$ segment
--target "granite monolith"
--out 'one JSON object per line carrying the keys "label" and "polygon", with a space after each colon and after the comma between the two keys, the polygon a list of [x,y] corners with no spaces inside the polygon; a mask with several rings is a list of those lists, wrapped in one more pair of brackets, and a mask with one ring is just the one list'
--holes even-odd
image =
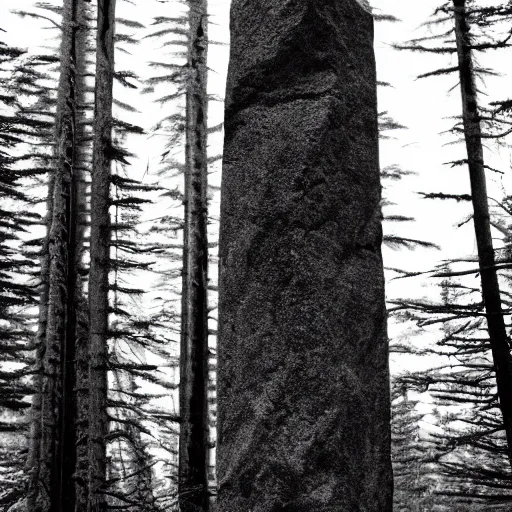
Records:
{"label": "granite monolith", "polygon": [[221,202],[218,367],[218,512],[387,512],[392,510],[392,474],[390,458],[390,414],[388,352],[383,274],[375,60],[373,48],[373,18],[365,3],[354,0],[233,0],[231,10],[231,49],[225,108],[225,137]]}

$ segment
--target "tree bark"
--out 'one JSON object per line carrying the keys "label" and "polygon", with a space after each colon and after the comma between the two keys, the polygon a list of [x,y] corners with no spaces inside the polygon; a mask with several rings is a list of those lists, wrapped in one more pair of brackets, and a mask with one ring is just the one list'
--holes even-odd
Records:
{"label": "tree bark", "polygon": [[104,491],[106,482],[106,436],[108,432],[107,399],[107,381],[109,289],[110,251],[111,227],[109,209],[112,153],[112,109],[114,65],[115,0],[99,0],[97,19],[96,68],[94,125],[93,167],[91,189],[91,225],[90,246],[91,258],[89,284],[90,363],[89,368],[89,431],[88,442],[89,464],[89,480],[88,512],[104,512],[107,508]]}
{"label": "tree bark", "polygon": [[77,64],[79,101],[77,117],[77,206],[78,215],[77,222],[77,253],[76,258],[78,271],[76,285],[76,334],[74,398],[75,402],[75,453],[74,487],[75,491],[74,502],[76,512],[83,512],[87,510],[88,488],[88,451],[87,440],[88,436],[89,340],[88,311],[87,297],[85,292],[87,275],[84,266],[83,256],[86,249],[84,243],[86,227],[89,221],[89,215],[87,189],[88,185],[85,170],[90,170],[90,152],[92,145],[87,128],[86,110],[88,105],[85,94],[85,77],[87,73],[87,59],[90,55],[89,42],[89,34],[91,29],[92,10],[89,3],[82,3],[80,14],[80,29],[77,35],[77,44],[79,48],[79,59]]}
{"label": "tree bark", "polygon": [[302,512],[387,512],[392,510],[392,475],[390,455],[390,400],[383,268],[375,65],[373,47],[373,18],[357,0],[301,0],[290,2],[233,0],[231,10],[231,51],[226,94],[224,158],[221,202],[218,367],[218,512]]}
{"label": "tree bark", "polygon": [[48,318],[49,284],[49,235],[51,227],[53,208],[53,192],[55,177],[53,173],[49,176],[46,215],[46,234],[41,249],[40,293],[38,319],[38,329],[35,342],[36,346],[34,368],[33,386],[35,391],[31,401],[29,443],[26,465],[28,476],[27,503],[27,511],[36,510],[38,495],[43,491],[39,487],[41,456],[42,420],[43,361],[46,343],[46,333]]}
{"label": "tree bark", "polygon": [[89,383],[89,339],[88,316],[87,312],[88,306],[86,298],[82,293],[77,299],[77,330],[75,398],[76,402],[76,457],[75,480],[75,512],[83,512],[87,510],[88,492],[88,423],[89,395],[88,391]]}
{"label": "tree bark", "polygon": [[[83,255],[85,248],[83,244],[85,227],[88,223],[87,184],[83,171],[79,171],[78,198],[78,213],[79,211],[77,242],[77,263],[79,271],[77,276],[76,291],[76,339],[75,362],[75,387],[74,391],[75,407],[75,441],[76,459],[74,475],[75,495],[75,512],[83,512],[87,509],[88,489],[88,448],[87,441],[88,437],[89,379],[89,340],[88,305],[83,274],[87,275],[83,265]],[[85,128],[85,112],[81,111],[79,119],[78,135],[79,143],[78,148],[79,152],[77,156],[82,168],[87,167],[89,145],[88,140],[88,134]],[[86,44],[87,31],[83,30],[81,44]],[[85,66],[79,67],[79,72],[84,76],[86,71]],[[86,22],[86,16],[91,13],[87,9],[84,13],[84,28]]]}
{"label": "tree bark", "polygon": [[207,26],[207,0],[189,0],[189,37],[186,103],[185,210],[182,299],[182,319],[180,365],[180,420],[178,498],[181,512],[208,511],[208,406],[207,402],[208,368],[207,269],[208,261],[207,228]]}
{"label": "tree bark", "polygon": [[492,239],[486,182],[481,128],[472,56],[470,30],[467,20],[466,0],[454,0],[455,29],[460,80],[463,115],[463,126],[467,152],[473,209],[473,215],[482,288],[482,296],[485,308],[489,337],[496,377],[498,394],[509,453],[509,460],[512,466],[512,361],[510,355],[509,337],[507,335],[501,303],[500,291],[495,262],[494,249]]}
{"label": "tree bark", "polygon": [[[41,437],[38,487],[34,510],[56,512],[66,508],[73,509],[74,491],[73,477],[75,460],[74,455],[75,438],[73,389],[74,385],[74,356],[76,336],[75,295],[77,272],[76,246],[77,242],[77,211],[76,196],[78,177],[75,170],[76,144],[77,67],[79,52],[77,45],[77,34],[79,27],[80,0],[64,0],[63,9],[60,80],[57,103],[55,151],[57,159],[57,166],[52,186],[52,216],[48,242],[48,305],[45,344],[42,365],[43,372],[41,402]],[[43,317],[46,305],[41,303]]]}

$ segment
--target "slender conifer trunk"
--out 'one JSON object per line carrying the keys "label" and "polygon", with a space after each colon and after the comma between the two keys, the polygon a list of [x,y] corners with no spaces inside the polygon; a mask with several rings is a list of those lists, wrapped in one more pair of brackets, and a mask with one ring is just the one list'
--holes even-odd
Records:
{"label": "slender conifer trunk", "polygon": [[89,283],[89,326],[90,330],[89,369],[89,436],[88,443],[89,465],[89,481],[88,512],[102,512],[106,510],[105,490],[106,476],[106,436],[108,431],[107,398],[108,317],[109,307],[108,293],[109,287],[111,224],[109,211],[112,151],[112,111],[114,64],[115,0],[99,0],[97,18],[96,76],[94,122],[93,167],[91,189],[91,226],[90,245],[91,261]]}
{"label": "slender conifer trunk", "polygon": [[88,317],[88,307],[84,281],[83,255],[86,249],[84,245],[84,233],[88,220],[87,182],[84,171],[87,167],[88,153],[90,146],[89,138],[86,128],[86,118],[85,113],[86,103],[84,78],[87,71],[87,59],[88,31],[90,27],[91,9],[87,4],[83,4],[80,21],[82,30],[78,32],[78,44],[80,48],[78,65],[79,83],[79,99],[77,119],[77,167],[76,171],[78,180],[77,201],[78,218],[77,223],[77,253],[76,257],[78,272],[76,276],[76,334],[74,398],[75,402],[75,459],[74,482],[75,494],[75,512],[85,512],[87,508],[88,486],[88,449],[87,442],[88,434],[89,340]]}
{"label": "slender conifer trunk", "polygon": [[179,503],[181,512],[208,511],[208,408],[207,404],[208,362],[207,279],[208,252],[207,237],[207,147],[207,4],[206,0],[189,0],[189,43],[186,111],[185,215],[182,302],[182,324],[180,366],[180,431],[179,454]]}
{"label": "slender conifer trunk", "polygon": [[471,188],[474,224],[477,246],[483,298],[496,377],[498,394],[509,451],[509,459],[512,465],[512,363],[510,355],[510,347],[501,306],[500,289],[495,264],[495,258],[491,231],[483,152],[482,135],[475,82],[471,45],[470,31],[467,19],[466,0],[454,0],[455,29],[457,46],[463,114],[463,125],[467,151]]}
{"label": "slender conifer trunk", "polygon": [[[73,394],[74,384],[74,356],[76,336],[75,303],[75,294],[77,274],[76,243],[77,204],[76,195],[78,178],[75,171],[76,143],[77,67],[78,56],[77,35],[80,26],[79,22],[80,0],[64,0],[63,11],[60,78],[57,105],[55,150],[57,165],[53,181],[52,216],[48,239],[48,307],[44,354],[42,360],[43,375],[41,385],[41,427],[40,460],[35,510],[54,512],[66,509],[73,510],[74,488],[73,484],[75,435],[74,420],[75,415]],[[42,317],[46,314],[42,303]]]}
{"label": "slender conifer trunk", "polygon": [[27,510],[36,510],[37,497],[40,492],[39,485],[41,457],[42,415],[43,358],[45,351],[48,316],[49,282],[49,235],[52,221],[53,203],[53,190],[55,177],[52,172],[49,176],[46,221],[46,234],[41,249],[40,295],[39,302],[38,330],[36,336],[36,345],[33,382],[34,392],[32,399],[30,415],[30,428],[28,453],[26,465],[28,474]]}
{"label": "slender conifer trunk", "polygon": [[75,500],[75,512],[84,512],[87,510],[88,492],[88,422],[89,396],[88,392],[89,380],[89,335],[87,310],[88,306],[85,296],[82,293],[77,299],[77,336],[76,359],[76,390],[75,394],[76,402],[76,453],[75,486],[76,493]]}

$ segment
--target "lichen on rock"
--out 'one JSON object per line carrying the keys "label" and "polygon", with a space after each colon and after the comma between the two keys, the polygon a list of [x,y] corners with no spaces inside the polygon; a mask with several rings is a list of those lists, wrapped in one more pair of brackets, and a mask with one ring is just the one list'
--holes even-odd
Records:
{"label": "lichen on rock", "polygon": [[234,0],[231,8],[231,57],[227,85],[221,215],[218,364],[218,512],[357,512],[390,512],[392,488],[390,450],[388,355],[381,246],[381,224],[375,65],[373,51],[373,18],[352,0]]}

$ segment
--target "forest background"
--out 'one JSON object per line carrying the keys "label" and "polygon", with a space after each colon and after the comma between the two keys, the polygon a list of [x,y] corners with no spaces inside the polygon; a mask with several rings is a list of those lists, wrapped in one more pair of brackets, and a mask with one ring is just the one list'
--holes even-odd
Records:
{"label": "forest background", "polygon": [[[391,85],[379,87],[379,109],[384,130],[380,148],[381,167],[398,166],[407,173],[399,180],[384,180],[386,202],[385,213],[391,219],[384,224],[388,242],[384,247],[389,308],[400,313],[390,318],[389,332],[392,346],[391,363],[392,374],[403,390],[404,381],[409,387],[405,393],[400,392],[395,404],[407,404],[407,414],[414,416],[415,426],[408,420],[416,444],[404,448],[396,441],[395,449],[409,450],[405,456],[395,450],[395,463],[405,465],[409,474],[413,463],[417,478],[406,483],[397,480],[398,499],[403,501],[403,510],[412,510],[420,495],[425,510],[453,510],[460,500],[461,510],[487,510],[491,507],[506,507],[512,491],[509,477],[492,476],[493,485],[487,486],[481,473],[476,479],[455,477],[458,483],[444,486],[438,464],[437,448],[429,445],[430,435],[453,428],[449,415],[458,409],[439,407],[434,396],[416,380],[398,377],[443,364],[432,348],[444,328],[442,322],[427,324],[410,313],[401,316],[405,298],[408,304],[438,304],[443,294],[439,280],[426,274],[399,279],[403,274],[392,269],[414,273],[444,268],[447,261],[466,258],[470,261],[456,269],[475,268],[476,247],[467,202],[427,199],[422,194],[435,193],[461,195],[469,193],[469,180],[465,166],[452,167],[449,163],[463,158],[463,145],[450,144],[461,136],[449,131],[454,123],[453,116],[460,115],[460,98],[456,75],[438,76],[417,80],[418,76],[436,69],[454,66],[456,56],[399,51],[393,45],[402,45],[413,38],[428,36],[435,27],[422,26],[438,5],[437,1],[376,0],[372,3],[376,14],[391,14],[398,21],[376,21],[375,48],[379,80]],[[165,107],[168,116],[180,108],[179,100],[163,104],[155,100],[155,94],[139,94],[115,84],[115,97],[122,102],[135,107],[136,111],[124,110],[122,119],[144,128],[145,135],[128,135],[122,144],[134,155],[126,169],[127,175],[148,185],[161,184],[162,153],[180,160],[183,149],[179,144],[166,148],[169,136],[160,125],[155,129]],[[128,30],[138,44],[130,45],[130,55],[118,52],[115,66],[134,72],[140,79],[139,88],[143,89],[154,72],[148,62],[165,59],[166,48],[157,39],[150,37],[154,16],[171,15],[185,8],[179,3],[154,1],[141,5],[119,2],[118,17],[135,20],[148,28]],[[210,16],[209,39],[218,43],[209,46],[209,125],[213,127],[222,123],[224,91],[229,49],[228,30],[229,2],[213,1],[209,3]],[[58,35],[48,29],[53,25],[39,18],[22,17],[10,11],[32,11],[33,3],[28,0],[2,0],[0,7],[0,28],[5,29],[4,42],[36,53]],[[499,146],[493,139],[487,143],[487,165],[501,172],[488,172],[489,196],[499,203],[511,193],[511,152],[504,139]],[[479,66],[497,71],[500,76],[486,76],[484,103],[510,98],[512,82],[507,63],[508,48],[477,55]],[[221,161],[216,157],[222,153],[222,132],[212,133],[209,142],[211,199],[210,204],[210,241],[214,242],[217,231]],[[167,215],[181,216],[179,200],[169,207],[158,193],[151,193],[154,204],[142,206],[140,216],[141,236],[151,237],[150,229],[155,220]],[[161,293],[156,289],[131,300],[131,306],[141,314],[154,307],[154,299]],[[134,288],[144,288],[149,279],[156,286],[158,279],[141,273],[126,279]],[[167,190],[180,190],[182,177],[177,175],[164,182]],[[508,235],[496,228],[497,247],[507,247]],[[212,248],[211,275],[213,290],[216,283],[215,248]],[[469,446],[454,458],[475,457]],[[215,346],[215,320],[211,319],[211,345]],[[408,222],[393,222],[394,216],[415,218]],[[182,236],[176,232],[175,244],[179,245]],[[472,492],[475,499],[469,504],[465,501]],[[400,242],[393,236],[418,242]],[[493,5],[497,3],[479,1],[478,5]],[[169,374],[169,379],[178,379],[175,372]],[[161,232],[153,243],[161,243]],[[151,355],[143,354],[147,361],[152,362]],[[174,390],[173,404],[177,404],[177,396]],[[400,476],[402,469],[398,465],[396,474]],[[174,271],[180,266],[177,256]],[[476,279],[475,272],[467,279]],[[457,471],[462,467],[457,459]],[[455,471],[453,463],[448,472]],[[426,348],[427,352],[415,353]]]}

